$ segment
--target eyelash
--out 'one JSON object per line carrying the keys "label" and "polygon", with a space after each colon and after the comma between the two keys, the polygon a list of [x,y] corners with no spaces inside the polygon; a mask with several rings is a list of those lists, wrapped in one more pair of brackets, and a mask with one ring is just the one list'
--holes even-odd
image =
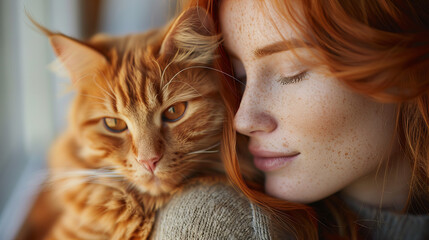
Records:
{"label": "eyelash", "polygon": [[304,71],[298,74],[293,76],[289,76],[285,77],[286,76],[281,76],[279,80],[277,81],[283,85],[291,84],[299,82],[303,80],[307,76],[308,72],[309,71]]}

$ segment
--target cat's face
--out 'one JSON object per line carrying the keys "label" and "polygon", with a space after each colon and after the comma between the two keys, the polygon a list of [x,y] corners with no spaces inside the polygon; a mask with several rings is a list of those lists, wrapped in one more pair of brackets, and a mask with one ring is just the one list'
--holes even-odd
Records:
{"label": "cat's face", "polygon": [[[184,14],[173,25],[165,36],[160,32],[153,32],[143,35],[129,36],[122,38],[97,37],[89,42],[90,48],[71,41],[63,36],[51,37],[51,43],[71,74],[78,93],[72,107],[70,123],[79,145],[79,155],[91,168],[113,168],[141,191],[156,195],[170,191],[186,177],[205,168],[214,166],[213,155],[206,152],[219,149],[218,145],[220,141],[224,116],[224,109],[220,95],[216,72],[208,69],[213,59],[217,41],[213,37],[201,51],[193,48],[187,50],[180,47],[179,33],[183,34],[181,26],[189,27],[189,19],[195,22],[201,18],[199,9],[196,15],[192,13]],[[205,36],[200,32],[202,23],[199,24],[196,31],[186,30],[188,34],[197,34],[196,38]],[[91,58],[86,65],[82,55]],[[74,55],[82,56],[73,61]]]}

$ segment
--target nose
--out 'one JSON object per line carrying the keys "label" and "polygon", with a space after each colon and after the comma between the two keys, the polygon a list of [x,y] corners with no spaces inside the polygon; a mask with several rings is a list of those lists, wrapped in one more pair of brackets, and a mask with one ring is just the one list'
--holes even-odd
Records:
{"label": "nose", "polygon": [[271,132],[277,128],[277,124],[274,117],[269,110],[270,105],[268,99],[262,99],[270,96],[263,96],[259,93],[252,94],[251,90],[247,86],[245,91],[238,110],[235,116],[234,121],[235,126],[236,130],[242,134],[249,136],[260,133],[267,133]]}
{"label": "nose", "polygon": [[160,154],[156,154],[158,155],[148,158],[143,158],[139,157],[137,160],[139,164],[140,164],[147,170],[151,173],[153,174],[157,165],[157,164],[162,157],[162,155]]}

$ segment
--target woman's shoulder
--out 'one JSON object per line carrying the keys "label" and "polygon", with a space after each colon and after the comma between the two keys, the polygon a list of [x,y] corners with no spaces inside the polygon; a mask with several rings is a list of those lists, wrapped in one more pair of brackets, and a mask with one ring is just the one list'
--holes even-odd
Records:
{"label": "woman's shoulder", "polygon": [[264,212],[261,208],[252,203],[230,186],[225,184],[216,184],[212,185],[196,185],[189,187],[183,192],[175,197],[162,209],[158,212],[153,234],[153,239],[274,239],[273,234],[271,221],[269,215]]}
{"label": "woman's shoulder", "polygon": [[363,236],[374,239],[429,239],[429,214],[405,214],[394,210],[386,209],[381,209],[378,207],[368,205],[346,196],[342,196],[342,199],[350,209],[354,211],[357,216],[356,222],[362,227]]}

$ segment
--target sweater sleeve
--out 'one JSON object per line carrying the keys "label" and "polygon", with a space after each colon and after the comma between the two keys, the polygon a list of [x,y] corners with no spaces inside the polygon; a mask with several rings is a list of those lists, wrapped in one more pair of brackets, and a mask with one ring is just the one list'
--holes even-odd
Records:
{"label": "sweater sleeve", "polygon": [[152,239],[262,239],[264,240],[273,239],[269,217],[257,206],[235,191],[232,187],[220,184],[214,185],[197,185],[187,189],[181,194],[176,196],[162,209],[157,213],[157,217],[152,235]]}

